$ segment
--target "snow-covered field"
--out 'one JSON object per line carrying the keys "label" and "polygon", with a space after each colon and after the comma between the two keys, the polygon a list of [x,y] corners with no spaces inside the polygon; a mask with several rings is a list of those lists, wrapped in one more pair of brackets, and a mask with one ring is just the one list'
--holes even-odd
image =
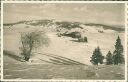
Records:
{"label": "snow-covered field", "polygon": [[[91,64],[90,62],[90,58],[92,55],[94,49],[98,46],[100,46],[102,52],[104,56],[108,53],[109,49],[112,53],[114,51],[114,47],[116,40],[119,34],[120,38],[121,37],[123,45],[124,45],[124,33],[120,33],[110,30],[105,30],[105,33],[98,33],[96,29],[94,28],[88,27],[85,29],[89,30],[84,34],[86,35],[88,39],[88,43],[82,43],[71,41],[75,39],[73,39],[69,37],[58,37],[56,34],[56,32],[52,32],[52,31],[46,33],[50,40],[50,45],[47,47],[41,47],[34,51],[44,53],[54,54],[70,58],[81,62],[87,64]],[[38,27],[35,27],[25,28],[25,25],[23,24],[19,25],[18,25],[11,27],[13,28],[5,28],[4,31],[4,49],[6,50],[16,52],[14,53],[19,54],[20,40],[20,33],[22,32],[36,30],[49,30],[51,29],[46,29]],[[35,56],[40,58],[42,56],[37,55]]]}
{"label": "snow-covered field", "polygon": [[[64,36],[60,37],[56,36],[57,32],[55,31],[56,27],[54,25],[54,28],[41,28],[41,26],[29,26],[25,24],[17,24],[9,28],[10,27],[6,26],[4,28],[4,50],[10,51],[17,55],[18,56],[20,56],[20,53],[19,48],[21,44],[20,43],[20,33],[23,32],[34,31],[32,30],[46,31],[46,35],[49,37],[50,41],[49,46],[47,47],[41,47],[37,49],[34,50],[34,52],[36,52],[46,54],[51,54],[60,56],[72,59],[80,62],[86,64],[86,66],[82,66],[76,65],[72,66],[68,65],[54,65],[46,63],[40,60],[40,59],[47,60],[49,59],[49,57],[39,54],[34,54],[34,56],[30,59],[35,61],[31,62],[25,63],[22,63],[17,61],[7,56],[4,56],[4,78],[7,79],[33,79],[93,79],[124,79],[124,67],[123,65],[117,66],[108,66],[108,69],[105,65],[97,67],[93,66],[91,66],[90,59],[90,58],[92,55],[94,49],[98,46],[100,46],[101,51],[104,56],[108,53],[109,49],[112,53],[114,51],[114,47],[116,40],[118,36],[119,35],[122,41],[123,46],[124,44],[124,32],[119,32],[112,30],[108,29],[106,30],[101,27],[101,28],[94,27],[88,26],[84,26],[84,29],[81,30],[81,28],[79,31],[83,33],[83,35],[86,35],[88,39],[88,43],[74,42],[73,40],[75,39],[68,37]],[[103,74],[108,74],[108,76],[103,76]],[[78,31],[78,29],[75,28],[71,30],[76,30]],[[97,32],[100,31],[98,30],[103,31],[103,33]],[[109,72],[105,72],[106,70],[110,70]],[[113,75],[110,77],[111,73]],[[99,68],[98,70],[95,68]]]}

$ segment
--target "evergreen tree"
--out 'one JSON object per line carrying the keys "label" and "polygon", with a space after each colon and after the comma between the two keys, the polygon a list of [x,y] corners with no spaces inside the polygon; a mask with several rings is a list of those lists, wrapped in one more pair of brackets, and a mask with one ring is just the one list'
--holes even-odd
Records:
{"label": "evergreen tree", "polygon": [[100,63],[101,64],[103,64],[104,55],[103,57],[99,47],[97,47],[93,52],[93,54],[90,61],[92,64],[97,65]]}
{"label": "evergreen tree", "polygon": [[113,52],[114,56],[113,57],[114,63],[115,65],[122,64],[124,62],[123,49],[123,45],[121,44],[121,40],[119,36],[118,37],[116,41],[114,54]]}
{"label": "evergreen tree", "polygon": [[113,56],[110,51],[109,51],[107,55],[106,56],[106,64],[109,65],[113,64]]}

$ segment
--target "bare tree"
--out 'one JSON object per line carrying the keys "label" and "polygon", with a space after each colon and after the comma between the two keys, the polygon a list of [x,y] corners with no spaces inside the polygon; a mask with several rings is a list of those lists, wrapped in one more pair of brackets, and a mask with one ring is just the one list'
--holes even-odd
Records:
{"label": "bare tree", "polygon": [[37,48],[41,46],[45,46],[43,45],[48,46],[49,42],[49,38],[45,35],[45,32],[41,31],[32,31],[34,32],[25,33],[21,33],[21,44],[22,44],[20,48],[21,52],[21,55],[23,55],[25,61],[29,61],[30,58],[32,54],[32,50],[35,48]]}

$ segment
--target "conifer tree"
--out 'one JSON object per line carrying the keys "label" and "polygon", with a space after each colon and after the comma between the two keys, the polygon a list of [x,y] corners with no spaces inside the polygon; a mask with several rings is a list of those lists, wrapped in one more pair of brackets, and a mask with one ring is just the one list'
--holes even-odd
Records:
{"label": "conifer tree", "polygon": [[115,48],[114,54],[113,52],[114,56],[113,54],[114,65],[116,65],[124,63],[123,49],[123,45],[121,44],[121,40],[119,36],[118,37],[116,41]]}
{"label": "conifer tree", "polygon": [[103,57],[99,47],[97,47],[93,52],[93,54],[90,61],[92,64],[97,65],[100,63],[101,64],[103,64],[104,55]]}
{"label": "conifer tree", "polygon": [[110,51],[109,51],[107,55],[106,56],[106,64],[109,65],[113,64],[113,56]]}

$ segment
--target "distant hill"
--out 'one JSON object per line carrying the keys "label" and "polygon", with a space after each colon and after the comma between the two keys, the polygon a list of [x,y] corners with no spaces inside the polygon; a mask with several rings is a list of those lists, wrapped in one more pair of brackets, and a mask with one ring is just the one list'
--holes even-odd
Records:
{"label": "distant hill", "polygon": [[82,28],[80,29],[84,28],[80,26],[82,25],[89,26],[94,26],[98,28],[98,27],[102,27],[104,30],[108,29],[116,31],[121,32],[125,30],[126,29],[118,26],[111,26],[102,24],[88,23],[86,24],[78,22],[74,22],[62,21],[51,20],[45,19],[47,20],[37,20],[25,21],[21,21],[14,23],[5,23],[4,26],[12,26],[18,24],[23,24],[35,26],[48,26],[55,25],[60,28],[65,28],[71,30],[69,29],[76,28]]}
{"label": "distant hill", "polygon": [[102,24],[89,23],[84,25],[91,26],[103,27],[103,29],[109,29],[121,32],[122,31],[126,30],[125,29],[120,27],[110,26]]}

